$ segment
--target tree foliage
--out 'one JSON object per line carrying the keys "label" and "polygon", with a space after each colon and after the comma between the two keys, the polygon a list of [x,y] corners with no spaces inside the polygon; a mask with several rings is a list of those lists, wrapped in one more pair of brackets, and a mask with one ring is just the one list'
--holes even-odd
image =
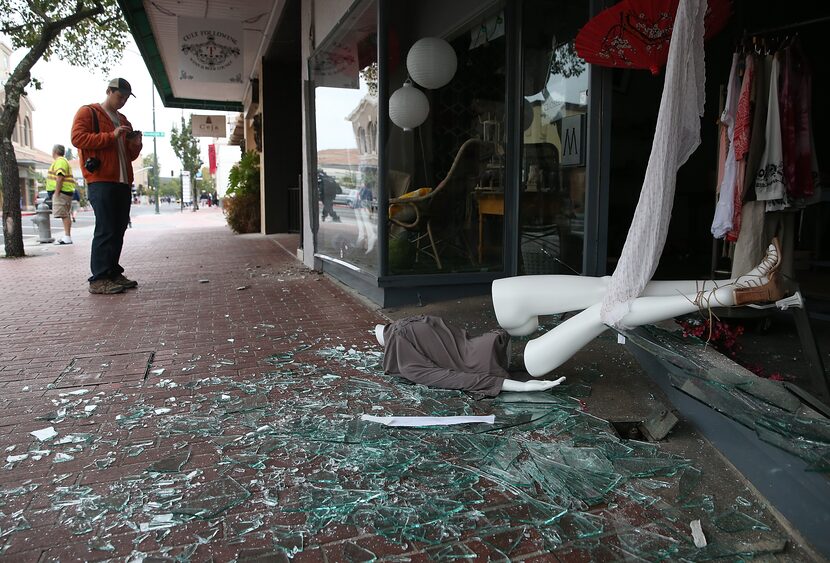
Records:
{"label": "tree foliage", "polygon": [[202,176],[201,183],[201,187],[202,191],[206,191],[209,193],[214,193],[216,190],[216,177],[210,173],[210,170],[208,166],[203,166],[201,170]]}
{"label": "tree foliage", "polygon": [[26,49],[42,51],[41,58],[47,61],[54,57],[94,72],[99,69],[104,74],[118,60],[125,47],[127,38],[127,27],[116,0],[79,0],[71,1],[49,0],[0,0],[0,29],[11,41],[13,49]]}
{"label": "tree foliage", "polygon": [[255,151],[247,151],[243,155],[240,161],[232,166],[229,172],[227,195],[259,194],[260,190],[260,155]]}
{"label": "tree foliage", "polygon": [[[21,219],[19,174],[11,138],[20,111],[20,98],[30,86],[38,88],[42,85],[31,77],[32,68],[40,60],[60,59],[105,77],[109,69],[119,58],[125,46],[128,29],[116,0],[0,0],[0,32],[6,36],[14,49],[28,49],[20,63],[13,69],[3,85],[5,95],[0,118],[0,172],[2,176],[3,207],[2,218],[6,255],[10,257],[24,256]],[[56,89],[65,85],[55,84]]]}
{"label": "tree foliage", "polygon": [[195,177],[202,166],[203,162],[200,157],[201,151],[198,140],[192,135],[192,118],[189,116],[186,122],[183,116],[181,119],[181,130],[177,129],[175,125],[172,126],[170,143],[173,150],[177,157],[181,161],[183,170],[189,171],[192,182],[194,209],[197,208],[198,196],[196,189]]}
{"label": "tree foliage", "polygon": [[235,232],[240,233],[258,232],[260,228],[260,154],[254,151],[248,151],[242,157],[229,171],[227,196],[223,201],[223,206],[228,224]]}
{"label": "tree foliage", "polygon": [[[158,185],[157,181],[158,173],[154,165],[154,154],[145,155],[142,159],[142,167],[147,169],[148,186],[151,190],[155,189]],[[161,166],[159,163],[159,169]]]}

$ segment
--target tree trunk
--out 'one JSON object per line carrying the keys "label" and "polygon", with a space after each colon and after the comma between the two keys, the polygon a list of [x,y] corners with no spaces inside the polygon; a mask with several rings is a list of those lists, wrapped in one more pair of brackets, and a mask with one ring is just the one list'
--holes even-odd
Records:
{"label": "tree trunk", "polygon": [[25,255],[24,251],[22,231],[22,221],[20,203],[20,195],[19,174],[14,150],[10,139],[6,138],[0,140],[0,171],[2,175],[3,207],[2,213],[3,223],[3,232],[6,257],[21,257]]}
{"label": "tree trunk", "polygon": [[197,185],[196,172],[191,170],[190,172],[191,178],[191,182],[194,205],[193,206],[193,211],[197,211],[199,208],[199,198],[200,194]]}

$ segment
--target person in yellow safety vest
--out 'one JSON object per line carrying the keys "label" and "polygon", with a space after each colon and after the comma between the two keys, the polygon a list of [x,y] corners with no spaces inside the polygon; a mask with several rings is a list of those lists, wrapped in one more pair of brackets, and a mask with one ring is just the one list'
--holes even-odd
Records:
{"label": "person in yellow safety vest", "polygon": [[57,144],[53,146],[52,155],[54,161],[48,171],[46,182],[46,189],[52,200],[53,217],[62,219],[64,231],[64,236],[55,240],[55,244],[63,245],[72,244],[71,233],[71,205],[76,186],[70,165],[65,156],[65,146]]}

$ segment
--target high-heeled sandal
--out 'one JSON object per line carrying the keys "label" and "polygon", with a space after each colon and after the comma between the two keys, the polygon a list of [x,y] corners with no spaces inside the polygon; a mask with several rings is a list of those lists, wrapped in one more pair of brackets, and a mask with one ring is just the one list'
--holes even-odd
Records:
{"label": "high-heeled sandal", "polygon": [[778,301],[784,297],[784,291],[780,281],[780,277],[776,267],[769,275],[767,283],[761,284],[752,280],[746,280],[742,286],[734,288],[735,305],[739,306],[756,303],[766,303]]}

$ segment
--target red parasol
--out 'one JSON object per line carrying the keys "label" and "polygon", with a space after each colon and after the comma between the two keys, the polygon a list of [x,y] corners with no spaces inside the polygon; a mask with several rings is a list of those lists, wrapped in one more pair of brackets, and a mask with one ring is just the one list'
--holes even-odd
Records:
{"label": "red parasol", "polygon": [[[576,36],[575,47],[578,54],[587,62],[601,66],[649,69],[655,76],[667,61],[672,29],[679,0],[625,0],[599,13],[586,24]],[[731,13],[731,0],[709,0],[705,20],[706,31],[705,38],[713,36],[724,27]]]}

